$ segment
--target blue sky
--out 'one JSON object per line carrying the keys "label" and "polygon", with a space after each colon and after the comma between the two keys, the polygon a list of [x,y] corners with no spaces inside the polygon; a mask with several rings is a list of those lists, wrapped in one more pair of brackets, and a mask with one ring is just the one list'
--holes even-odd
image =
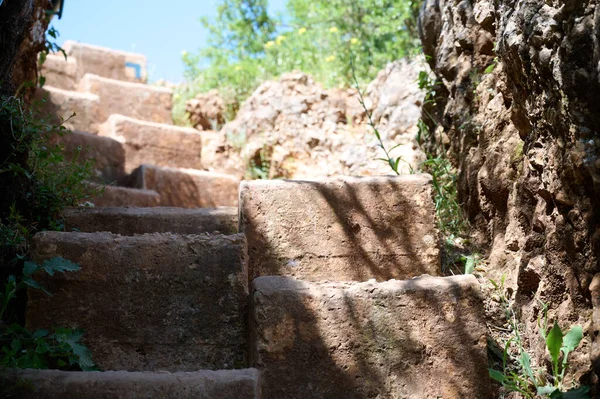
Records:
{"label": "blue sky", "polygon": [[[54,19],[51,24],[60,32],[59,45],[66,40],[73,40],[111,48],[145,54],[148,60],[150,80],[166,79],[175,82],[182,80],[183,66],[180,56],[182,50],[193,52],[202,47],[207,38],[207,33],[198,20],[202,16],[215,17],[218,0],[84,0],[66,0],[62,20]],[[272,12],[284,11],[286,0],[270,0],[270,8]]]}

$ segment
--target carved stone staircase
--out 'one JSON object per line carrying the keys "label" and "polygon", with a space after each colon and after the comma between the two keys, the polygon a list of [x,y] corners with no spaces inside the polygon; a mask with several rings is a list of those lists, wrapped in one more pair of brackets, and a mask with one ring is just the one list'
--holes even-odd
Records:
{"label": "carved stone staircase", "polygon": [[78,116],[67,122],[77,133],[64,138],[67,148],[87,143],[96,160],[99,179],[129,183],[95,202],[97,207],[69,210],[65,213],[67,232],[42,232],[34,238],[33,256],[36,261],[61,256],[81,265],[80,272],[52,276],[43,282],[54,295],[50,297],[30,289],[26,326],[33,329],[60,326],[85,329],[84,341],[103,372],[21,371],[15,374],[31,382],[23,397],[40,398],[386,398],[492,398],[487,370],[486,331],[478,283],[473,276],[440,277],[440,257],[430,176],[424,175],[341,178],[309,181],[240,181],[235,177],[202,170],[202,132],[170,125],[170,90],[144,85],[145,58],[82,44],[69,43],[67,61],[52,57],[46,68],[48,109],[63,118],[75,111]]}

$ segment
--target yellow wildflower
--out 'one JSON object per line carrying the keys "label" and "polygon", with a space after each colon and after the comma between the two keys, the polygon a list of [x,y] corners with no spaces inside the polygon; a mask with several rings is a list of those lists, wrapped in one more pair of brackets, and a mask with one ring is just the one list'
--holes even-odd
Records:
{"label": "yellow wildflower", "polygon": [[298,34],[300,35],[304,34],[307,30],[307,29],[303,27],[298,30]]}
{"label": "yellow wildflower", "polygon": [[328,30],[332,33],[336,33],[338,32],[338,28],[336,27],[332,27]]}
{"label": "yellow wildflower", "polygon": [[350,42],[354,45],[358,43],[360,41],[356,38],[351,38]]}
{"label": "yellow wildflower", "polygon": [[276,44],[279,45],[285,40],[286,40],[286,37],[284,36],[278,36],[276,39]]}
{"label": "yellow wildflower", "polygon": [[275,42],[274,41],[270,41],[266,43],[264,47],[268,49],[269,48],[273,47],[275,44]]}
{"label": "yellow wildflower", "polygon": [[330,62],[334,61],[336,57],[333,55],[330,56],[325,59],[326,62]]}

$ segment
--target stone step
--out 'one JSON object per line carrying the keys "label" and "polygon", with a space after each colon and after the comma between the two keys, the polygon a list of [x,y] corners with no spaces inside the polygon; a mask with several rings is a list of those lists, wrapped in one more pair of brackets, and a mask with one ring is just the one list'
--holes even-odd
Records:
{"label": "stone step", "polygon": [[77,61],[72,57],[65,57],[61,52],[56,54],[48,54],[39,74],[45,78],[45,84],[61,89],[72,91],[76,90],[77,84],[79,78],[77,74]]}
{"label": "stone step", "polygon": [[55,135],[51,141],[58,144],[62,145],[65,151],[65,155],[68,160],[75,160],[80,163],[85,162],[89,160],[93,161],[93,165],[96,181],[106,183],[123,182],[126,176],[125,169],[125,152],[122,143],[107,137],[103,137],[87,133],[74,131],[61,136]]}
{"label": "stone step", "polygon": [[202,138],[200,132],[195,129],[143,121],[115,114],[110,116],[106,122],[99,127],[99,135],[113,139],[121,143],[125,152],[125,171],[130,173],[144,163],[160,166],[183,168],[201,169]]}
{"label": "stone step", "polygon": [[160,206],[161,200],[160,196],[156,191],[143,189],[117,186],[101,186],[94,183],[90,183],[92,186],[102,190],[101,194],[90,201],[97,207],[155,207]]}
{"label": "stone step", "polygon": [[[172,102],[172,89],[148,85],[139,83],[125,82],[87,73],[78,83],[78,91],[95,94],[99,97],[98,117],[97,121],[104,122],[113,114],[122,114],[129,117],[153,122],[169,124],[173,123],[171,114]],[[89,131],[94,134],[97,131]]]}
{"label": "stone step", "polygon": [[269,275],[288,275],[307,280],[354,281],[404,279],[424,274],[438,275],[440,271],[439,247],[430,175],[408,175],[404,176],[348,177],[310,181],[274,180],[243,181],[240,187],[240,232],[245,233],[248,241],[250,278]]}
{"label": "stone step", "polygon": [[36,91],[36,99],[40,104],[40,108],[39,112],[41,117],[45,118],[50,115],[49,121],[55,124],[59,124],[64,120],[64,125],[67,129],[75,131],[83,131],[93,133],[97,131],[99,122],[103,122],[106,118],[103,119],[99,118],[100,99],[96,94],[64,90],[48,85],[44,85],[44,87]]}
{"label": "stone step", "polygon": [[15,383],[19,380],[25,382],[18,385],[16,397],[27,399],[127,399],[150,398],[207,399],[261,399],[259,373],[254,369],[205,371],[168,373],[136,372],[117,371],[105,372],[72,372],[53,370],[23,370],[8,377]]}
{"label": "stone step", "polygon": [[90,73],[103,77],[117,80],[141,83],[145,83],[147,79],[147,61],[145,56],[140,54],[125,52],[88,44],[66,41],[62,47],[69,57],[76,61],[77,68],[76,81],[79,81],[85,74]]}
{"label": "stone step", "polygon": [[104,231],[128,236],[138,234],[155,233],[196,234],[218,232],[225,234],[236,234],[238,230],[238,213],[237,208],[200,209],[191,209],[160,207],[149,208],[92,208],[70,209],[63,211],[63,215],[67,231],[94,232],[100,232]]}
{"label": "stone step", "polygon": [[29,290],[26,317],[26,328],[36,329],[60,326],[85,330],[84,340],[97,364],[102,370],[149,371],[167,370],[172,372],[208,369],[230,369],[247,367],[247,329],[246,322],[248,302],[247,270],[245,264],[245,243],[243,235],[196,235],[150,234],[131,236],[121,236],[108,233],[43,232],[36,235],[33,240],[32,259],[37,262],[59,256],[81,265],[81,271],[51,276],[39,276],[39,281],[54,295],[50,297],[35,289]]}
{"label": "stone step", "polygon": [[224,174],[190,169],[159,167],[152,165],[143,165],[132,173],[130,186],[157,191],[160,195],[161,206],[166,206],[188,208],[200,208],[233,207],[237,206],[239,181],[236,177]]}
{"label": "stone step", "polygon": [[263,394],[265,399],[326,398],[438,398],[451,399],[474,398],[491,398],[486,347],[486,328],[479,285],[473,276],[437,277],[425,276],[414,280],[358,283],[309,283],[286,277],[261,277],[254,280],[251,293],[250,332],[250,364],[260,369],[263,383]]}

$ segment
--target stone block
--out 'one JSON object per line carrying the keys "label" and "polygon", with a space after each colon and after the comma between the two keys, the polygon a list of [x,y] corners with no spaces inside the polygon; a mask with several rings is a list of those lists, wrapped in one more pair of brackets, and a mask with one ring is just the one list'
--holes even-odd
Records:
{"label": "stone block", "polygon": [[94,187],[102,191],[101,193],[90,201],[97,207],[153,207],[160,206],[161,201],[160,196],[156,191],[150,190],[116,186],[103,186],[92,183],[89,183]]}
{"label": "stone block", "polygon": [[133,82],[144,83],[147,81],[147,61],[145,56],[140,54],[125,52],[88,44],[66,41],[62,47],[69,57],[77,61],[77,81],[79,81],[84,75],[88,73],[111,79]]}
{"label": "stone block", "polygon": [[61,136],[57,135],[52,138],[52,142],[63,146],[65,155],[68,160],[74,160],[80,163],[88,161],[92,161],[96,181],[103,183],[107,183],[122,182],[126,176],[125,169],[125,152],[122,143],[107,137],[102,137],[87,133],[81,132],[71,132]]}
{"label": "stone block", "polygon": [[115,371],[107,372],[72,372],[53,370],[23,370],[10,375],[9,379],[15,383],[20,379],[26,382],[16,389],[18,397],[24,399],[131,399],[146,398],[211,399],[260,399],[260,382],[258,370],[252,369],[243,369],[241,370],[230,370],[165,373]]}
{"label": "stone block", "polygon": [[252,282],[250,320],[250,363],[261,370],[264,399],[342,398],[442,398],[446,399],[491,398],[487,355],[486,328],[479,286],[474,276],[437,277],[425,276],[413,280],[357,283],[307,283],[287,277],[259,277]]}
{"label": "stone block", "polygon": [[77,75],[77,63],[75,59],[71,57],[66,58],[61,52],[56,54],[48,54],[39,74],[45,78],[45,84],[54,87],[65,90],[72,91],[76,90],[77,83],[79,79]]}
{"label": "stone block", "polygon": [[247,272],[245,264],[246,249],[243,235],[196,235],[148,234],[133,236],[121,236],[107,233],[44,232],[34,236],[32,258],[36,262],[59,256],[81,265],[81,271],[51,276],[40,276],[39,281],[54,295],[50,297],[35,289],[29,291],[25,325],[32,329],[59,327],[81,328],[85,331],[84,340],[101,370],[151,371],[192,371],[204,369],[222,369],[243,368],[247,366],[247,329],[246,324],[248,295]]}
{"label": "stone block", "polygon": [[143,165],[132,173],[132,186],[155,191],[160,194],[161,206],[169,206],[187,208],[208,208],[237,206],[239,180],[233,176],[219,173],[188,169],[169,168],[150,165]]}
{"label": "stone block", "polygon": [[98,121],[105,122],[111,114],[119,114],[138,119],[160,123],[172,124],[171,110],[172,106],[172,89],[137,83],[125,82],[101,77],[96,75],[87,74],[78,82],[78,91],[91,93],[99,96]]}
{"label": "stone block", "polygon": [[202,148],[202,140],[200,132],[195,129],[142,121],[120,115],[112,114],[106,122],[99,127],[99,135],[113,139],[121,143],[125,151],[125,171],[130,173],[144,163],[160,166],[184,168],[202,168],[201,158]]}
{"label": "stone block", "polygon": [[98,124],[106,119],[99,119],[99,97],[95,94],[64,90],[46,85],[36,91],[36,99],[40,105],[39,113],[42,118],[50,117],[49,121],[57,125],[65,121],[64,126],[70,130],[93,133],[97,132]]}
{"label": "stone block", "polygon": [[238,227],[237,220],[238,213],[237,208],[199,209],[191,209],[160,207],[150,208],[107,208],[93,208],[67,209],[63,211],[63,215],[67,231],[94,232],[105,231],[123,235],[130,235],[152,233],[164,233],[169,232],[179,234],[196,234],[218,232],[225,234],[236,234]]}
{"label": "stone block", "polygon": [[430,177],[426,175],[406,175],[408,176],[350,177],[310,181],[274,180],[243,181],[240,187],[240,232],[246,233],[249,250],[249,271],[251,278],[268,275],[287,275],[313,281],[325,280],[342,281],[365,281],[373,278],[382,281],[390,279],[405,279],[424,274],[437,275],[440,270],[439,247]]}

